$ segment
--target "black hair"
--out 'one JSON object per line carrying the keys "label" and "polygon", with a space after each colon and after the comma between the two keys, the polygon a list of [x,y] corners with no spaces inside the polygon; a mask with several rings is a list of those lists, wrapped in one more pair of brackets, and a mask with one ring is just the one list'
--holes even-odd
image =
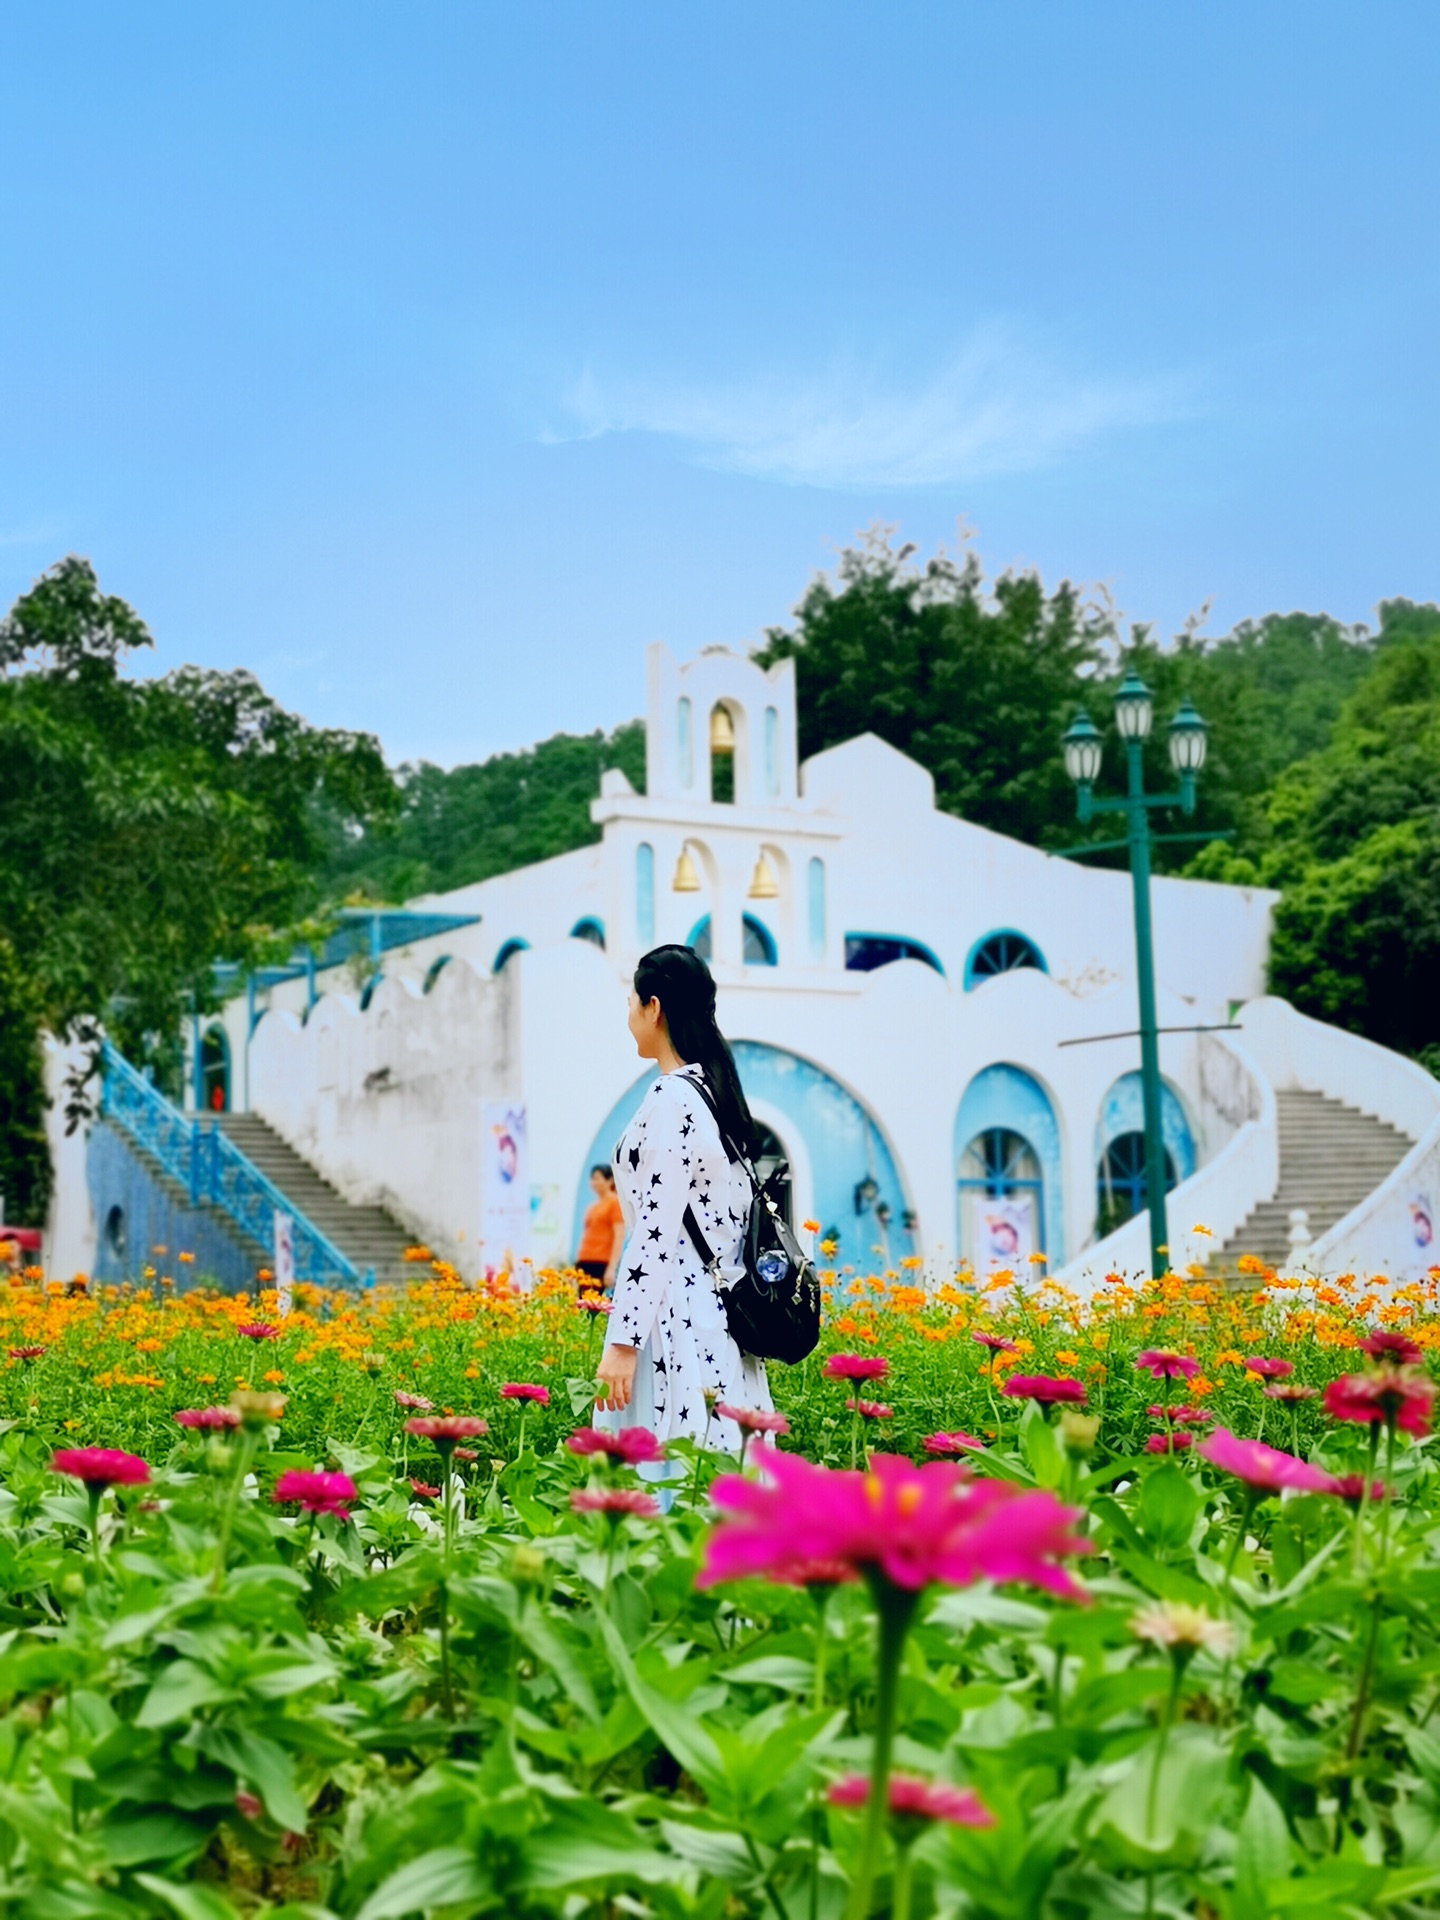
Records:
{"label": "black hair", "polygon": [[615,1181],[613,1167],[607,1163],[598,1163],[590,1169],[590,1176],[600,1175],[613,1185]]}
{"label": "black hair", "polygon": [[683,1062],[700,1065],[718,1111],[722,1134],[747,1154],[753,1153],[755,1129],[731,1051],[715,1020],[716,987],[706,963],[688,946],[667,943],[643,955],[634,973],[634,989],[642,1005],[658,998],[672,1046]]}

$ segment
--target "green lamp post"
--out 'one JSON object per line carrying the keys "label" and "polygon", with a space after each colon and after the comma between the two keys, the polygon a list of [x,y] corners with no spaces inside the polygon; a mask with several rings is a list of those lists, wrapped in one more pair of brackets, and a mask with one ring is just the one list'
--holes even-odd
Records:
{"label": "green lamp post", "polygon": [[1180,783],[1178,793],[1148,795],[1144,789],[1143,748],[1154,724],[1151,692],[1133,668],[1129,670],[1115,698],[1115,719],[1127,756],[1127,792],[1123,798],[1096,799],[1093,790],[1101,765],[1103,739],[1086,712],[1079,711],[1063,739],[1065,767],[1077,788],[1077,815],[1083,824],[1099,813],[1125,813],[1127,834],[1124,842],[1106,843],[1129,848],[1135,926],[1147,1199],[1150,1227],[1152,1273],[1157,1277],[1167,1269],[1168,1239],[1161,1089],[1155,998],[1153,934],[1150,893],[1151,845],[1150,810],[1178,806],[1188,815],[1195,811],[1197,777],[1206,759],[1207,727],[1188,700],[1183,702],[1169,729],[1169,756]]}

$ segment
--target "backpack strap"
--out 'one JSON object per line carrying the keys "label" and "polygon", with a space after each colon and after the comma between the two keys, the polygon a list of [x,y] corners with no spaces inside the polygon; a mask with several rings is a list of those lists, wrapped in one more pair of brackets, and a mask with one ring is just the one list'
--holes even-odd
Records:
{"label": "backpack strap", "polygon": [[[690,1083],[700,1095],[713,1117],[728,1159],[742,1166],[751,1184],[752,1196],[761,1190],[758,1177],[749,1159],[728,1136],[721,1121],[717,1104],[709,1087],[704,1078],[702,1068],[700,1078],[690,1078]],[[715,1265],[716,1256],[704,1234],[692,1207],[687,1203],[682,1223],[707,1271]]]}

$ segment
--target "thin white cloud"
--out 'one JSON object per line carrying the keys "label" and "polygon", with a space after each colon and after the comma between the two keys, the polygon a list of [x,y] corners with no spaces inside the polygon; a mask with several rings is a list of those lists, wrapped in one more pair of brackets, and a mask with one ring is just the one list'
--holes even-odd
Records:
{"label": "thin white cloud", "polygon": [[609,379],[588,368],[563,398],[564,421],[544,436],[552,441],[617,433],[649,433],[683,442],[703,464],[792,484],[832,488],[925,486],[1050,467],[1114,433],[1169,424],[1196,411],[1179,380],[1087,376],[1070,373],[1031,348],[1010,329],[990,325],[977,331],[939,370],[902,380],[851,361],[837,362],[807,379],[762,378],[709,387],[647,379]]}

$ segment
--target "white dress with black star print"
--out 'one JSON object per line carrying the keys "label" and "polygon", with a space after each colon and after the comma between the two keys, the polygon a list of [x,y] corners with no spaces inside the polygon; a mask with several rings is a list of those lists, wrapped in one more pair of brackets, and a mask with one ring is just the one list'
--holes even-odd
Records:
{"label": "white dress with black star print", "polygon": [[714,1116],[696,1083],[704,1080],[700,1067],[689,1065],[655,1079],[615,1152],[614,1169],[627,1232],[609,1319],[609,1339],[639,1349],[632,1399],[618,1423],[650,1427],[663,1439],[708,1437],[708,1445],[738,1449],[740,1435],[733,1421],[707,1416],[706,1388],[727,1403],[769,1411],[772,1403],[764,1362],[742,1353],[729,1333],[718,1283],[706,1270],[683,1221],[689,1204],[726,1280],[740,1276],[740,1245],[752,1194],[747,1174],[727,1159]]}

